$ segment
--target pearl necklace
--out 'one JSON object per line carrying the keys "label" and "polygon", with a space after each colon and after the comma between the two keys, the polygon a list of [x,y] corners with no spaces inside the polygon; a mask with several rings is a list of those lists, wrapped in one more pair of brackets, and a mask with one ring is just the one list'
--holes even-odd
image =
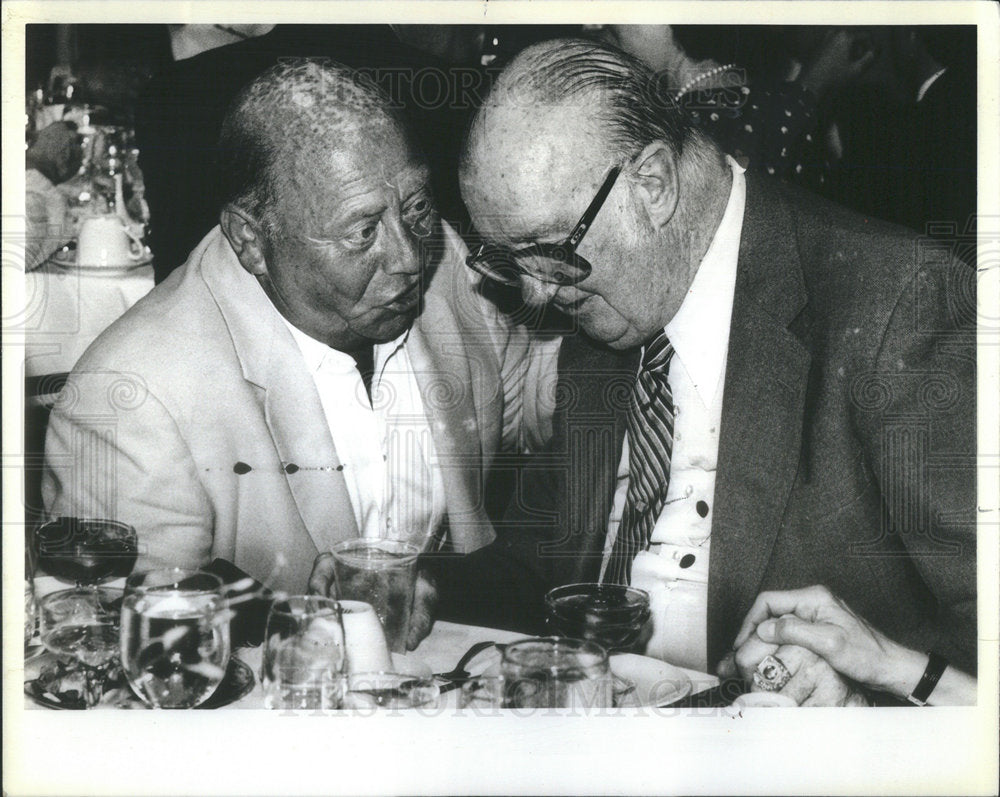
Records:
{"label": "pearl necklace", "polygon": [[677,102],[696,85],[704,81],[726,72],[736,67],[736,62],[719,66],[699,74],[694,78],[685,83],[678,92],[674,95],[674,101]]}

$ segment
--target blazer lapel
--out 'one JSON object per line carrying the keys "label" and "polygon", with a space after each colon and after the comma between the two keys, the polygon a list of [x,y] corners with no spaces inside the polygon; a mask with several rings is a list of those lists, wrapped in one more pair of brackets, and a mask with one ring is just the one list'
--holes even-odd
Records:
{"label": "blazer lapel", "polygon": [[715,664],[729,648],[742,619],[757,595],[800,462],[803,416],[810,361],[806,346],[787,328],[805,306],[806,295],[799,264],[793,222],[781,198],[769,188],[748,175],[747,200],[739,258],[725,382],[710,560],[708,619],[708,650],[710,666]]}
{"label": "blazer lapel", "polygon": [[[243,269],[222,234],[216,227],[215,236],[205,253],[205,259],[218,266],[202,270],[203,277],[214,297],[226,322],[247,381],[255,385],[261,393],[265,417],[284,469],[284,475],[306,529],[318,551],[327,551],[334,542],[359,535],[340,460],[335,450],[315,384],[289,331],[254,278]],[[331,511],[337,507],[345,508],[341,513]]]}
{"label": "blazer lapel", "polygon": [[485,468],[481,435],[483,424],[476,411],[485,398],[480,395],[485,375],[472,373],[471,359],[466,350],[468,345],[442,297],[427,292],[422,313],[411,329],[406,346],[430,424],[447,500],[449,536],[456,550],[466,554],[491,542],[495,534],[483,508],[483,475]]}

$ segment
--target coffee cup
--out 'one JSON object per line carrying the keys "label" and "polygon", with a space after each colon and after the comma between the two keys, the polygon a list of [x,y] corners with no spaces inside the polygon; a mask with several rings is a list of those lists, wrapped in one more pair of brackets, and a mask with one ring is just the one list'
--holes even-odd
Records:
{"label": "coffee cup", "polygon": [[146,249],[140,237],[130,229],[126,221],[115,214],[93,216],[83,219],[77,241],[77,264],[86,267],[116,267],[129,265],[141,260],[146,256]]}

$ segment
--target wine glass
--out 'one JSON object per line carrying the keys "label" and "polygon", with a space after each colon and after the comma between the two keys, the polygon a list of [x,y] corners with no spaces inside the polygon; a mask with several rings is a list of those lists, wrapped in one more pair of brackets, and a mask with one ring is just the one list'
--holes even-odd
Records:
{"label": "wine glass", "polygon": [[61,517],[37,527],[34,535],[36,566],[60,581],[82,587],[86,585],[95,585],[117,578],[127,577],[135,565],[138,549],[136,532],[131,526],[109,519]]}
{"label": "wine glass", "polygon": [[208,699],[224,679],[230,656],[230,611],[223,593],[223,581],[216,576],[203,571],[174,568],[135,574],[127,582],[121,617],[120,652],[125,675],[136,693],[153,708],[193,708]]}
{"label": "wine glass", "polygon": [[310,595],[289,597],[273,602],[268,615],[263,652],[262,678],[266,708],[298,709],[307,710],[340,707],[339,678],[345,667],[345,639],[341,608],[337,601],[325,597]]}
{"label": "wine glass", "polygon": [[49,593],[38,601],[38,613],[43,646],[61,660],[75,663],[83,675],[83,701],[88,708],[98,704],[110,672],[116,667],[119,642],[119,613],[122,591],[103,587],[92,586],[87,588],[81,587]]}

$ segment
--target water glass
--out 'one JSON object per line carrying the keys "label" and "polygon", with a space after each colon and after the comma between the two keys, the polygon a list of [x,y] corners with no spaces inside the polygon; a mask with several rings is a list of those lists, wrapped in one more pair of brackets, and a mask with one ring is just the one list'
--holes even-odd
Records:
{"label": "water glass", "polygon": [[340,678],[345,663],[345,640],[341,608],[335,599],[312,596],[293,596],[274,602],[268,616],[264,643],[262,673],[266,707],[294,710],[309,710],[339,708],[342,685]]}
{"label": "water glass", "polygon": [[510,644],[503,650],[500,675],[503,679],[503,707],[508,708],[607,708],[613,706],[613,684],[607,650],[591,641],[555,637],[544,637],[524,640]]}
{"label": "water glass", "polygon": [[580,583],[561,586],[549,591],[545,597],[547,627],[553,635],[593,641],[612,652],[633,650],[639,640],[642,630],[650,615],[650,599],[648,593],[640,589],[614,584]]}
{"label": "water glass", "polygon": [[63,661],[73,663],[83,672],[83,699],[87,707],[97,705],[103,693],[103,688],[112,670],[116,667],[119,648],[119,613],[122,590],[92,587],[80,587],[50,593],[38,601],[38,614],[41,641],[44,647]]}
{"label": "water glass", "polygon": [[354,539],[338,543],[333,549],[337,594],[340,599],[361,601],[372,605],[382,625],[390,651],[398,653],[405,653],[413,600],[419,549],[410,544],[391,540],[371,539]]}
{"label": "water glass", "polygon": [[230,656],[230,613],[220,578],[204,571],[173,568],[136,574],[128,579],[122,609],[121,640],[121,659],[126,676],[137,694],[153,708],[193,708],[208,699],[224,679]]}

